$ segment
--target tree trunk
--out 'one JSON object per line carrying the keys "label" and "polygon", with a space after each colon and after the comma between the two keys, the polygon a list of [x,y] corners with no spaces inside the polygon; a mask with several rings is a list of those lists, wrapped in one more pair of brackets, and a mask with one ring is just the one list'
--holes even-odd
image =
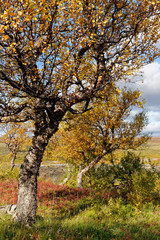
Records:
{"label": "tree trunk", "polygon": [[16,222],[26,223],[28,224],[32,223],[35,219],[37,207],[37,177],[39,173],[39,170],[43,155],[46,147],[50,138],[53,134],[53,133],[57,131],[58,127],[56,125],[55,129],[46,128],[46,129],[42,131],[42,130],[35,134],[32,141],[32,145],[24,160],[23,164],[21,165],[19,177],[18,190],[18,196],[17,207],[15,212],[13,216],[13,220]]}
{"label": "tree trunk", "polygon": [[60,185],[63,185],[67,183],[71,177],[71,167],[68,163],[67,165],[67,169],[68,173],[67,171],[67,176]]}
{"label": "tree trunk", "polygon": [[79,171],[77,177],[77,186],[78,188],[82,188],[82,185],[83,173],[82,171]]}
{"label": "tree trunk", "polygon": [[90,164],[83,169],[82,169],[80,165],[79,171],[77,177],[77,186],[78,188],[82,188],[82,185],[83,175],[88,171],[101,160],[104,155],[103,156],[99,156],[94,159]]}
{"label": "tree trunk", "polygon": [[13,155],[12,159],[11,160],[11,172],[13,170],[15,166],[15,162],[17,155],[17,151],[13,151],[12,155]]}

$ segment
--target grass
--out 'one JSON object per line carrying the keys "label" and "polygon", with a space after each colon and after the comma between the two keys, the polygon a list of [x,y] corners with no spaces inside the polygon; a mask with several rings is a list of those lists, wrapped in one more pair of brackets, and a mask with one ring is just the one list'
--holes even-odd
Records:
{"label": "grass", "polygon": [[[135,154],[140,155],[141,159],[145,160],[145,163],[148,163],[148,161],[152,161],[150,162],[155,165],[159,165],[160,163],[160,137],[154,137],[150,139],[147,144],[143,146],[138,149],[139,150],[134,151]],[[115,158],[116,156],[117,160],[119,159],[123,156],[124,152],[125,151],[119,150],[118,149],[115,153]]]}
{"label": "grass", "polygon": [[[160,239],[160,205],[151,202],[147,202],[139,207],[137,207],[130,203],[125,201],[121,198],[115,198],[112,193],[102,194],[96,190],[86,189],[75,189],[64,186],[59,186],[49,182],[44,182],[40,181],[38,185],[38,202],[39,204],[37,218],[35,223],[32,228],[13,224],[10,216],[1,214],[0,217],[0,239],[7,240],[13,239],[18,240],[34,240],[72,240],[105,240],[110,239],[114,240],[119,239],[124,240],[136,239],[147,240],[156,240]],[[1,181],[0,188],[0,203],[16,203],[17,183],[14,179],[9,180]]]}
{"label": "grass", "polygon": [[[100,192],[98,190],[88,189],[83,189],[71,188],[67,186],[63,186],[55,185],[51,182],[39,181],[38,186],[38,208],[36,221],[33,227],[29,228],[22,225],[15,224],[11,221],[11,217],[12,216],[0,213],[0,240],[73,240],[160,240],[160,206],[158,202],[160,198],[155,201],[151,199],[143,201],[139,200],[141,204],[134,204],[134,201],[127,201],[121,194],[116,195],[114,191],[110,190],[110,192],[106,191]],[[17,198],[17,184],[18,168],[11,172],[10,170],[8,153],[4,145],[0,144],[0,205],[11,204],[16,204]],[[149,142],[148,149],[146,149],[140,154],[148,158],[160,158],[160,151],[159,147],[160,143],[160,138],[154,138]],[[24,155],[21,152],[16,163],[20,163]],[[136,197],[141,197],[141,193],[137,193]]]}
{"label": "grass", "polygon": [[160,160],[160,137],[153,137],[142,150],[141,150],[138,152],[142,154],[140,155],[144,158],[150,159],[154,159],[155,158]]}
{"label": "grass", "polygon": [[128,240],[131,239],[152,240],[156,240],[160,239],[160,208],[149,205],[143,206],[142,210],[139,210],[130,205],[124,205],[119,203],[119,200],[113,201],[107,205],[103,204],[95,204],[83,210],[80,209],[78,213],[73,214],[61,217],[59,213],[55,214],[51,208],[46,209],[44,208],[39,209],[37,218],[36,223],[33,227],[29,229],[24,226],[14,225],[10,220],[8,216],[1,217],[0,222],[1,230],[0,235],[0,239],[27,239],[25,240],[34,239],[42,239],[46,240],[52,239],[77,240],[88,239],[92,240],[105,239],[124,239]]}

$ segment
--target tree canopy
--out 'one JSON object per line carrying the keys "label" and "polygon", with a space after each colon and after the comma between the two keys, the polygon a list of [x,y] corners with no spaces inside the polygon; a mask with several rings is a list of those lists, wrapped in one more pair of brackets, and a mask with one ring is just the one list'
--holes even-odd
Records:
{"label": "tree canopy", "polygon": [[25,121],[29,119],[35,120],[34,109],[38,104],[49,112],[50,110],[56,113],[63,112],[67,110],[74,111],[72,107],[75,103],[85,101],[85,108],[87,108],[90,98],[96,95],[97,91],[114,81],[118,81],[127,75],[140,68],[144,63],[152,61],[159,53],[156,47],[156,43],[159,38],[159,1],[130,1],[126,0],[120,1],[110,1],[86,0],[82,1],[74,0],[69,1],[37,0],[15,0],[7,1],[1,1],[0,12],[1,12],[0,21],[0,76],[1,100],[0,104],[1,112],[1,121]]}
{"label": "tree canopy", "polygon": [[[115,152],[115,150],[122,149],[122,150],[135,149],[146,143],[150,136],[142,133],[143,128],[147,125],[147,119],[145,114],[143,111],[137,114],[133,117],[130,116],[134,107],[143,108],[143,102],[140,96],[140,92],[137,90],[133,91],[125,88],[121,90],[117,87],[110,93],[108,101],[105,100],[109,96],[104,95],[101,100],[97,100],[92,103],[92,109],[81,115],[75,117],[74,115],[68,114],[68,115],[57,132],[51,139],[46,152],[51,155],[55,160],[64,161],[80,168],[79,175],[83,175],[106,156]],[[82,188],[82,178],[77,186]]]}

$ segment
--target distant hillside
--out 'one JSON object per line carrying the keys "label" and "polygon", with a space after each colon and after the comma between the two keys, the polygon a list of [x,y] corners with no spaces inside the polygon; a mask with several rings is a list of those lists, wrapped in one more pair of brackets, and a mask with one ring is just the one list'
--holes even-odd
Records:
{"label": "distant hillside", "polygon": [[160,137],[152,137],[146,145],[147,146],[143,147],[140,151],[138,151],[142,157],[152,159],[159,159],[160,161]]}
{"label": "distant hillside", "polygon": [[[160,137],[152,137],[150,141],[146,144],[146,146],[137,151],[136,152],[144,159],[155,159],[160,161]],[[0,164],[10,162],[11,158],[11,157],[8,156],[9,153],[7,148],[6,148],[5,144],[1,143],[0,144]],[[23,152],[22,154],[22,152],[18,154],[18,159],[17,157],[16,163],[20,163],[19,164],[22,162],[24,157],[26,153]],[[45,158],[43,159],[43,163],[44,163],[48,160],[52,162],[53,161],[57,161],[57,159],[54,159],[54,156],[53,157],[53,159],[49,159]]]}
{"label": "distant hillside", "polygon": [[150,143],[153,143],[160,144],[160,137],[152,137],[150,141]]}

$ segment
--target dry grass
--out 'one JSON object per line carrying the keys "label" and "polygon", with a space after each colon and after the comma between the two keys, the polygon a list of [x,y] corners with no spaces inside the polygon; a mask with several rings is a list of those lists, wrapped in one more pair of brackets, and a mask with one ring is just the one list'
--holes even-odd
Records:
{"label": "dry grass", "polygon": [[160,159],[160,137],[153,137],[147,144],[145,147],[138,151],[143,158],[148,159],[158,159],[156,160]]}

